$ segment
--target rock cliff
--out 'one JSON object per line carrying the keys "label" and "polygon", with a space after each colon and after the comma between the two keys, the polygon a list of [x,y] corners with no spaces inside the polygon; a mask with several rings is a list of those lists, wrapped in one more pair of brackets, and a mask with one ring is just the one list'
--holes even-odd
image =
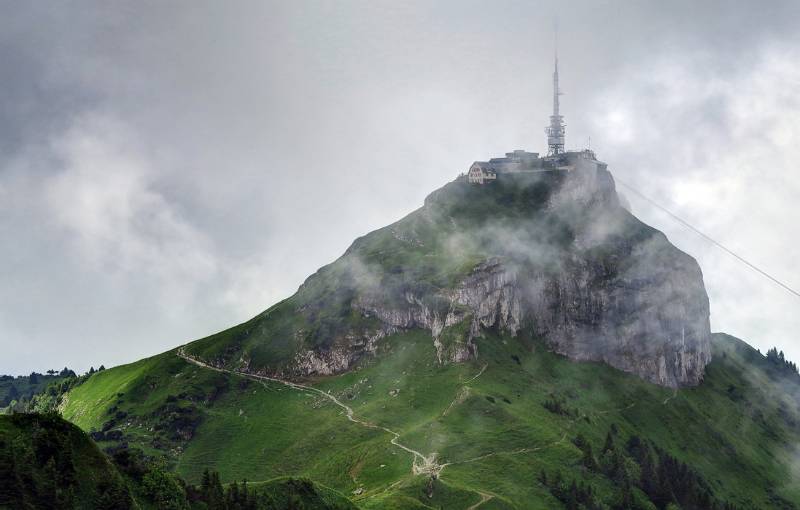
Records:
{"label": "rock cliff", "polygon": [[600,361],[660,385],[674,387],[699,384],[710,357],[709,305],[698,264],[671,244],[663,234],[643,224],[620,206],[611,174],[602,167],[564,171],[500,175],[497,181],[480,187],[458,180],[431,194],[422,208],[396,223],[356,240],[340,259],[311,276],[292,297],[245,324],[191,345],[197,355],[211,356],[217,364],[238,364],[252,371],[289,376],[336,373],[350,369],[359,359],[379,352],[387,335],[415,328],[429,330],[439,363],[461,362],[480,357],[480,343],[489,328],[513,338],[522,334],[542,340],[550,349],[578,361]]}

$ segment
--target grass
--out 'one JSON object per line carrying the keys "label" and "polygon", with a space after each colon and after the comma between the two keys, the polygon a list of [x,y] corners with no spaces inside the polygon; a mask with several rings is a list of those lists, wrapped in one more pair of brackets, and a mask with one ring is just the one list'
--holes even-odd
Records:
{"label": "grass", "polygon": [[[103,411],[113,404],[131,414],[134,425],[123,429],[132,442],[156,451],[151,444],[152,413],[171,395],[182,394],[201,409],[203,418],[192,437],[171,454],[175,471],[195,483],[205,467],[219,470],[225,480],[267,480],[282,476],[305,476],[350,496],[363,508],[463,508],[492,495],[480,508],[560,508],[537,478],[542,469],[591,483],[599,494],[614,495],[615,486],[580,467],[581,452],[570,442],[579,432],[598,448],[613,423],[624,437],[634,434],[646,438],[700,472],[718,496],[743,507],[769,508],[772,494],[800,504],[785,446],[798,443],[798,400],[787,399],[785,388],[771,377],[760,356],[742,342],[722,335],[714,336],[714,357],[703,385],[677,392],[647,383],[599,363],[573,363],[524,338],[513,339],[489,334],[478,340],[480,358],[474,363],[438,366],[429,334],[421,331],[391,336],[386,354],[365,362],[351,373],[309,381],[316,387],[332,394],[354,409],[357,416],[400,433],[400,442],[427,455],[436,451],[439,463],[447,463],[428,498],[428,478],[411,475],[412,455],[391,444],[391,434],[349,422],[342,409],[316,393],[294,390],[277,383],[262,383],[189,365],[171,352],[97,374],[70,394],[63,414],[87,430],[101,427],[108,414]],[[564,400],[575,416],[553,414],[541,404],[553,395]],[[227,380],[224,390],[212,398],[207,398],[218,377]]]}
{"label": "grass", "polygon": [[[69,393],[62,407],[65,416],[88,431],[110,432],[154,455],[164,456],[173,470],[195,483],[205,468],[217,469],[225,480],[269,480],[286,475],[310,478],[350,496],[363,508],[517,508],[558,508],[562,505],[537,478],[543,470],[591,485],[604,502],[611,504],[619,491],[611,479],[582,467],[582,452],[572,441],[580,434],[598,449],[612,426],[619,431],[619,441],[638,435],[698,471],[717,497],[745,509],[800,505],[795,444],[800,444],[800,392],[797,381],[778,377],[761,355],[739,340],[715,334],[712,361],[701,386],[673,392],[599,363],[574,363],[547,351],[539,340],[522,335],[515,339],[491,330],[477,340],[478,359],[468,363],[439,365],[430,332],[413,329],[381,339],[378,357],[366,356],[347,372],[333,377],[309,377],[306,383],[339,399],[373,427],[351,422],[342,408],[318,393],[190,365],[172,352],[98,373]],[[497,257],[518,268],[521,277],[562,272],[574,257],[599,264],[596,279],[611,279],[641,262],[638,253],[657,232],[620,208],[599,209],[576,203],[548,203],[565,174],[546,172],[534,175],[510,175],[485,188],[456,181],[429,196],[424,207],[392,225],[357,239],[340,259],[311,275],[295,294],[247,322],[185,346],[187,353],[231,370],[295,376],[291,365],[298,353],[351,347],[353,341],[375,334],[382,325],[359,308],[358,297],[403,314],[411,301],[421,302],[442,317],[454,306],[447,293],[482,261]],[[436,480],[412,474],[413,455],[390,441],[435,459],[441,469]],[[446,351],[466,339],[467,320],[445,329],[440,339]],[[596,245],[585,230],[598,222],[595,214],[616,227]],[[674,263],[674,249],[668,247],[652,257],[653,266]],[[695,267],[687,256],[678,262]]]}

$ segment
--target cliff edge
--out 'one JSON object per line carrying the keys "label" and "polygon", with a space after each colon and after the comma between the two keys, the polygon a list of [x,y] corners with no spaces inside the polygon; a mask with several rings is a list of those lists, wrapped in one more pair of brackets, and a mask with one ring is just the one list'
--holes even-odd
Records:
{"label": "cliff edge", "polygon": [[698,262],[672,245],[662,233],[644,224],[620,206],[612,175],[604,167],[497,174],[497,180],[478,186],[461,177],[429,195],[423,207],[395,223],[357,239],[342,257],[313,274],[293,295],[248,322],[188,345],[186,351],[211,363],[267,375],[290,377],[337,373],[348,370],[361,359],[389,348],[386,338],[396,332],[418,327],[430,331],[438,363],[461,362],[479,357],[483,331],[491,327],[532,346],[538,340],[551,349],[576,361],[601,361],[659,385],[674,387],[699,384],[711,356],[708,300]]}

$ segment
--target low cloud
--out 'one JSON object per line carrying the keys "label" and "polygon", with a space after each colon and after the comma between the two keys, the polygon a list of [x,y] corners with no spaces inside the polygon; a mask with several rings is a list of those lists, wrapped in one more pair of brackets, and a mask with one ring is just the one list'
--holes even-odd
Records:
{"label": "low cloud", "polygon": [[135,141],[137,137],[116,120],[94,115],[80,119],[65,134],[52,142],[53,157],[61,163],[60,171],[42,182],[43,199],[50,223],[66,231],[69,243],[66,248],[82,259],[89,270],[125,281],[129,278],[148,279],[164,290],[158,295],[167,309],[192,298],[198,284],[213,280],[219,271],[219,264],[211,241],[182,214],[155,186],[158,174]]}
{"label": "low cloud", "polygon": [[[0,372],[28,372],[66,363],[79,370],[136,359],[242,321],[293,292],[305,277],[340,255],[353,238],[394,221],[421,204],[425,195],[477,161],[517,148],[542,151],[551,90],[552,35],[547,28],[556,13],[562,18],[561,73],[569,147],[580,147],[588,139],[614,173],[688,216],[693,222],[783,278],[792,279],[797,218],[791,214],[800,181],[794,172],[797,105],[797,3],[776,1],[769,8],[713,2],[640,3],[623,9],[598,3],[485,5],[450,2],[410,4],[395,8],[355,2],[329,9],[283,2],[230,5],[200,1],[187,8],[178,4],[98,4],[84,1],[44,7],[21,2],[0,19],[0,54],[4,63],[4,86],[0,92],[0,234],[7,240],[0,254],[0,348]],[[634,211],[700,260],[707,277],[715,325],[762,346],[775,342],[797,360],[795,302],[671,223],[630,195]]]}
{"label": "low cloud", "polygon": [[[800,160],[800,128],[795,121],[800,113],[796,91],[800,80],[800,54],[797,47],[767,40],[759,46],[751,63],[722,72],[706,54],[690,58],[684,49],[656,57],[642,67],[628,69],[626,81],[600,91],[605,110],[595,125],[603,158],[610,162],[612,171],[750,261],[796,288],[800,287],[793,261],[800,257],[800,245],[794,239],[800,216],[795,197],[800,196],[800,180],[796,171],[796,161]],[[791,359],[800,359],[800,346],[794,333],[800,329],[800,317],[786,311],[798,308],[799,300],[633,195],[631,201],[640,218],[667,233],[671,240],[701,262],[711,301],[712,327],[741,337],[765,351],[769,346],[780,345]],[[624,131],[607,130],[607,121],[617,118],[637,135],[630,141]]]}

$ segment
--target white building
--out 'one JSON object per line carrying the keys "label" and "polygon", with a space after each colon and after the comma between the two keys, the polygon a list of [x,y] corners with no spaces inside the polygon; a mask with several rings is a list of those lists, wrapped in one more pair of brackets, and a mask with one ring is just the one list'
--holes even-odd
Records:
{"label": "white building", "polygon": [[467,179],[470,184],[482,184],[496,180],[497,174],[495,170],[490,167],[487,163],[475,162],[470,168],[467,174]]}
{"label": "white building", "polygon": [[546,129],[548,145],[548,155],[540,158],[539,153],[534,153],[523,150],[516,150],[506,153],[504,157],[492,158],[488,161],[476,161],[470,166],[467,176],[467,181],[472,184],[484,184],[508,177],[512,174],[520,174],[559,171],[569,171],[592,172],[596,175],[599,171],[605,170],[607,165],[601,161],[597,160],[594,152],[589,149],[574,151],[565,151],[565,126],[562,115],[560,114],[558,72],[558,59],[556,54],[554,63],[553,84],[553,113],[550,117],[550,124]]}

